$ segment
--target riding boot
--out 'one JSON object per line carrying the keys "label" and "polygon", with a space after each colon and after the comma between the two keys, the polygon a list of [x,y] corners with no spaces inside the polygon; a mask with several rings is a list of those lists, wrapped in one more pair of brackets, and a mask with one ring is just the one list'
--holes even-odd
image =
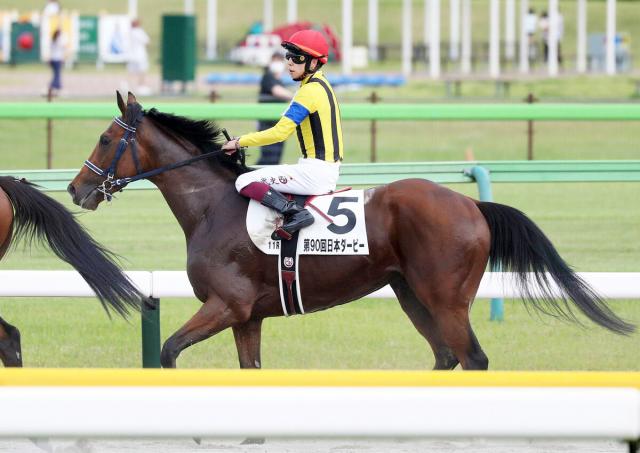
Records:
{"label": "riding boot", "polygon": [[284,224],[272,234],[272,239],[276,240],[283,239],[289,240],[295,232],[314,223],[314,217],[308,210],[297,205],[296,201],[287,199],[286,197],[272,188],[270,188],[265,194],[261,202],[263,205],[275,210],[284,216]]}

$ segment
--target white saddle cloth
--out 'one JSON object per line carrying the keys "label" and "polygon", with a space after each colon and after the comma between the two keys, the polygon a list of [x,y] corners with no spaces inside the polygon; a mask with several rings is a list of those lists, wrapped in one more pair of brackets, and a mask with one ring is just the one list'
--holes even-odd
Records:
{"label": "white saddle cloth", "polygon": [[[298,255],[369,255],[364,210],[364,190],[349,190],[332,194],[313,197],[307,207],[315,219],[314,224],[299,231]],[[262,205],[254,200],[250,201],[246,219],[247,230],[254,244],[263,252],[270,255],[279,255],[281,241],[271,239],[271,234],[282,222],[282,217],[275,211]],[[316,211],[321,211],[324,215]]]}

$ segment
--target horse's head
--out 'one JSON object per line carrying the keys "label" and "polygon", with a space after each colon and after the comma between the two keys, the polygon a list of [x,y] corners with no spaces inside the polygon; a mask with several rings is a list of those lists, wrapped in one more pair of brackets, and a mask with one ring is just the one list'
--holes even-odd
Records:
{"label": "horse's head", "polygon": [[110,201],[113,193],[118,192],[127,184],[127,178],[134,176],[146,167],[147,155],[144,149],[144,145],[139,145],[136,130],[141,124],[144,114],[142,107],[132,93],[128,93],[128,97],[126,105],[119,92],[117,92],[117,104],[121,112],[122,117],[116,117],[106,130],[101,134],[96,145],[84,166],[69,185],[67,190],[72,197],[74,203],[86,209],[95,210],[103,200]]}

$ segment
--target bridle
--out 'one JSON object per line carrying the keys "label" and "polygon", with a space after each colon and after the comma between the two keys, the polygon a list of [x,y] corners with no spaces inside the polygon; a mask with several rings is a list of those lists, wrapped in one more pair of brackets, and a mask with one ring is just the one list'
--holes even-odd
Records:
{"label": "bridle", "polygon": [[[144,117],[144,111],[139,111],[135,118],[131,126],[118,117],[114,117],[114,123],[123,128],[125,132],[119,143],[118,147],[109,167],[106,170],[99,167],[89,160],[85,160],[84,165],[92,171],[106,179],[95,189],[104,195],[104,200],[110,202],[113,198],[113,193],[121,191],[130,183],[155,176],[161,173],[185,166],[195,162],[225,153],[221,150],[212,151],[188,159],[145,172],[143,172],[140,166],[137,149],[136,133],[136,129],[138,125]],[[116,169],[119,161],[129,147],[130,148],[136,169],[136,175],[131,177],[115,178]],[[244,166],[246,158],[244,148],[240,148],[237,152],[239,156],[240,163]],[[231,139],[225,129],[221,130],[229,141]]]}
{"label": "bridle", "polygon": [[[133,125],[129,125],[118,117],[114,117],[114,123],[126,130],[120,141],[118,147],[109,167],[106,170],[99,167],[89,160],[85,160],[84,165],[95,173],[106,179],[96,189],[103,194],[105,201],[111,201],[113,197],[111,190],[115,188],[120,192],[128,184],[138,179],[140,175],[144,174],[141,170],[137,151],[136,130],[137,126],[144,116],[143,112],[139,112],[133,122]],[[115,173],[119,161],[128,147],[130,147],[137,173],[135,177],[128,177],[115,179]]]}

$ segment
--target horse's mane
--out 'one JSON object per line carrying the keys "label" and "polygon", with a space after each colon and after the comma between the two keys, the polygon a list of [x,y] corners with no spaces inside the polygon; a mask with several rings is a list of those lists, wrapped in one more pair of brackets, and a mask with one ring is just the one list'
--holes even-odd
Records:
{"label": "horse's mane", "polygon": [[[218,153],[225,139],[222,135],[222,130],[215,122],[206,120],[194,120],[184,117],[160,112],[153,108],[144,112],[145,116],[158,125],[168,130],[177,136],[190,142],[203,154],[212,152],[216,152],[217,155],[205,160],[213,167],[222,166],[231,170],[237,175],[253,170],[244,164],[241,153],[237,152],[229,156],[224,153]],[[127,115],[126,121],[129,122],[129,113],[131,109],[129,105],[126,111]],[[132,116],[135,116],[135,112],[132,112]]]}

